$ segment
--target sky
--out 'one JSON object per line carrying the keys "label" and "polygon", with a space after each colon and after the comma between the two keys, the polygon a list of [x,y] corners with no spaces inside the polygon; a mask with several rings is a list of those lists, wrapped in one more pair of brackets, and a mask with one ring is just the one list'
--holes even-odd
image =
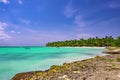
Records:
{"label": "sky", "polygon": [[84,38],[99,36],[97,37],[111,36],[115,37],[120,36],[120,0],[0,0],[0,46],[37,46],[44,45],[48,42],[59,41]]}

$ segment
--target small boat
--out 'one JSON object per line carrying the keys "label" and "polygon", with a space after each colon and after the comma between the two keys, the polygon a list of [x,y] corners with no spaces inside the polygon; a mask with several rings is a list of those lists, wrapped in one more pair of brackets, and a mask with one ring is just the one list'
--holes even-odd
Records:
{"label": "small boat", "polygon": [[29,47],[25,47],[25,49],[29,50],[31,48]]}

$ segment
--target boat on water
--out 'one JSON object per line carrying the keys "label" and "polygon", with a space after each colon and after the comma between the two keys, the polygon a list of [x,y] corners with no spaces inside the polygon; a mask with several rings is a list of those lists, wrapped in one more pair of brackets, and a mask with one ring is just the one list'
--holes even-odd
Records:
{"label": "boat on water", "polygon": [[29,50],[31,48],[29,47],[25,47],[26,50]]}

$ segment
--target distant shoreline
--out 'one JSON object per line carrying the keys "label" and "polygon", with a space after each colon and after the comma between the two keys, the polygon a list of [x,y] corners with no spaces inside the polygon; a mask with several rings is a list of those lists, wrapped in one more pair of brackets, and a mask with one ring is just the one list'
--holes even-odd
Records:
{"label": "distant shoreline", "polygon": [[[106,48],[104,47],[88,47],[90,46],[86,47],[88,46],[84,46],[82,47],[57,47],[60,48]],[[57,48],[56,46],[55,48]],[[51,48],[52,48],[52,47],[51,46]],[[53,48],[54,48],[54,47],[53,46]]]}

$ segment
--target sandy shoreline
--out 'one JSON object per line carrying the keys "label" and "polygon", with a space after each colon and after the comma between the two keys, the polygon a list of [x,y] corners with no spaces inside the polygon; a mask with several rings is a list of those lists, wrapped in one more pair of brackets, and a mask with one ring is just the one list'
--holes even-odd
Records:
{"label": "sandy shoreline", "polygon": [[88,47],[84,46],[86,47],[49,47],[52,48],[100,48],[104,49],[106,47]]}

